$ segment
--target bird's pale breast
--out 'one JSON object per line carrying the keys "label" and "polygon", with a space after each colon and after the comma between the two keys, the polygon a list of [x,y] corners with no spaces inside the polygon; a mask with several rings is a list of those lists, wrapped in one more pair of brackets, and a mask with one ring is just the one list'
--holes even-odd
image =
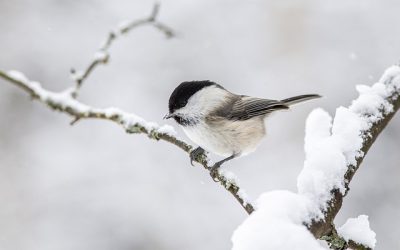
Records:
{"label": "bird's pale breast", "polygon": [[233,155],[231,154],[245,155],[254,151],[265,134],[265,129],[263,119],[262,117],[255,117],[255,118],[243,121],[230,121],[222,118],[208,119],[201,121],[194,126],[184,127],[184,131],[189,138],[197,144],[208,151],[226,157]]}

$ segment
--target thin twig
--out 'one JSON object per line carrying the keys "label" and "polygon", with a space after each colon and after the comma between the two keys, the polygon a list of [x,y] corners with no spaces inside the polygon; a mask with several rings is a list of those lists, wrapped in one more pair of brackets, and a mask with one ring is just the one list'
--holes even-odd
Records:
{"label": "thin twig", "polygon": [[168,26],[161,22],[157,21],[158,14],[160,9],[160,6],[157,2],[153,7],[151,14],[147,17],[142,19],[130,21],[118,26],[115,30],[110,31],[105,41],[97,51],[94,55],[92,60],[85,69],[81,71],[73,69],[71,69],[72,78],[74,79],[75,83],[75,88],[73,92],[73,97],[76,98],[78,94],[79,90],[83,83],[96,68],[100,65],[108,63],[110,56],[109,50],[116,39],[136,28],[143,26],[148,25],[152,26],[164,34],[167,38],[171,38],[175,36],[175,32]]}

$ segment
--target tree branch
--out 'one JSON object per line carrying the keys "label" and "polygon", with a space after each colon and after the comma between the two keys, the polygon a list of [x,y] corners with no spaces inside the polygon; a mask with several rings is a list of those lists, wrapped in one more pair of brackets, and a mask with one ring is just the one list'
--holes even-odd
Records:
{"label": "tree branch", "polygon": [[333,224],[332,229],[332,230],[329,235],[325,235],[320,238],[321,240],[325,240],[330,246],[331,249],[340,250],[345,250],[349,249],[356,250],[372,250],[372,249],[368,247],[356,242],[352,240],[347,241],[337,233],[335,226]]}
{"label": "tree branch", "polygon": [[[48,105],[51,109],[62,112],[74,117],[73,123],[81,119],[86,119],[90,118],[108,120],[122,126],[127,133],[140,133],[145,134],[152,139],[166,141],[173,144],[189,154],[194,147],[175,137],[173,128],[169,125],[159,126],[152,122],[147,122],[142,118],[134,114],[129,113],[116,108],[107,108],[101,109],[92,107],[76,100],[73,96],[74,88],[70,88],[58,93],[47,90],[41,87],[40,83],[29,81],[22,73],[14,71],[6,72],[0,71],[0,77],[9,82],[19,87],[30,95],[34,99]],[[243,190],[239,187],[236,180],[223,172],[220,171],[216,178],[226,190],[230,192],[246,211],[250,213],[255,210],[245,197]],[[204,154],[194,160],[199,163],[207,170],[211,168],[206,156]]]}
{"label": "tree branch", "polygon": [[170,28],[166,25],[158,21],[157,20],[160,6],[157,2],[153,7],[151,14],[147,17],[142,19],[135,20],[122,23],[115,29],[109,32],[108,36],[104,42],[94,55],[93,59],[85,69],[81,71],[76,71],[75,69],[71,69],[72,78],[75,82],[75,88],[72,94],[75,99],[78,94],[78,92],[83,83],[89,76],[98,66],[102,64],[106,64],[110,59],[110,55],[109,50],[114,42],[116,40],[123,35],[138,27],[148,25],[152,26],[164,34],[167,38],[171,38],[175,36],[175,32]]}
{"label": "tree branch", "polygon": [[[331,249],[344,250],[348,248],[362,250],[373,248],[376,242],[375,233],[371,230],[366,216],[350,219],[337,231],[333,222],[336,215],[341,207],[343,199],[347,192],[351,180],[369,149],[377,137],[400,107],[400,66],[392,66],[386,70],[381,79],[372,86],[358,85],[357,89],[360,95],[348,108],[342,107],[337,108],[334,119],[325,111],[319,108],[311,112],[306,121],[305,150],[306,155],[303,169],[297,179],[297,192],[282,190],[277,190],[266,192],[260,195],[257,201],[257,208],[235,231],[232,237],[233,249],[237,250],[258,248],[273,249],[292,249],[296,248],[313,249],[324,249],[314,238],[326,241]],[[287,237],[295,233],[297,237]]]}
{"label": "tree branch", "polygon": [[[333,221],[341,208],[343,203],[343,199],[348,192],[350,183],[355,174],[369,150],[379,135],[381,133],[400,107],[400,66],[393,66],[388,69],[378,84],[382,86],[376,86],[383,90],[379,90],[386,95],[384,99],[385,105],[381,104],[378,114],[374,114],[371,110],[365,109],[354,109],[353,112],[359,117],[369,122],[370,126],[365,130],[360,131],[363,140],[359,155],[356,159],[356,163],[348,165],[344,177],[345,193],[338,189],[331,190],[332,197],[326,204],[326,208],[324,214],[324,218],[320,220],[315,220],[308,226],[310,230],[317,239],[324,237],[330,237],[334,239],[338,239]],[[350,241],[349,243],[353,249],[370,249],[362,245],[358,245],[354,242]],[[341,248],[333,248],[336,249],[343,249]]]}
{"label": "tree branch", "polygon": [[[70,124],[72,125],[81,119],[85,119],[90,118],[108,120],[120,125],[128,133],[137,133],[146,134],[149,138],[157,140],[163,140],[173,144],[189,154],[192,151],[193,147],[175,136],[175,130],[169,125],[159,126],[155,123],[146,121],[142,118],[134,114],[126,112],[116,108],[107,108],[101,109],[92,107],[76,100],[79,90],[83,83],[97,67],[98,65],[107,63],[109,59],[109,49],[116,39],[125,34],[138,27],[146,25],[150,25],[166,35],[167,39],[175,36],[175,32],[168,26],[157,20],[158,12],[159,14],[160,4],[155,4],[150,15],[147,18],[125,22],[119,26],[116,30],[110,32],[105,41],[95,54],[93,59],[85,70],[76,72],[74,69],[70,70],[75,81],[75,86],[60,92],[54,92],[43,89],[40,83],[28,80],[22,73],[15,71],[4,72],[0,70],[0,77],[9,82],[19,87],[26,92],[35,100],[48,105],[51,109],[62,112],[74,117]],[[219,171],[215,181],[218,181],[226,190],[230,192],[245,210],[249,214],[255,210],[247,199],[244,191],[240,188],[236,179],[229,172]],[[195,161],[199,163],[207,170],[211,168],[206,155],[202,153]]]}

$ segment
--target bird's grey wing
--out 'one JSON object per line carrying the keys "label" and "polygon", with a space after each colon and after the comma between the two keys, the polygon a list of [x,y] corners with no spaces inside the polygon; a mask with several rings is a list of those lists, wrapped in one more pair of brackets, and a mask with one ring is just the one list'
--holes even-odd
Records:
{"label": "bird's grey wing", "polygon": [[226,113],[226,117],[231,120],[247,120],[254,117],[266,115],[274,111],[288,109],[289,107],[282,102],[277,100],[273,100],[257,98],[245,96],[241,96],[232,103],[231,110]]}

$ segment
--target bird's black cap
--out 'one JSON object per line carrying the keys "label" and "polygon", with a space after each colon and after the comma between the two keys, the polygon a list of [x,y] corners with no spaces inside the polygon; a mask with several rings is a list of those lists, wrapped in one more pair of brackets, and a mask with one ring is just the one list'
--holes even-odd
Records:
{"label": "bird's black cap", "polygon": [[183,82],[178,86],[175,89],[172,93],[169,100],[169,111],[171,115],[175,110],[185,107],[187,103],[189,98],[197,92],[205,87],[212,86],[212,85],[220,87],[221,86],[211,81],[205,80],[203,81],[195,81]]}

